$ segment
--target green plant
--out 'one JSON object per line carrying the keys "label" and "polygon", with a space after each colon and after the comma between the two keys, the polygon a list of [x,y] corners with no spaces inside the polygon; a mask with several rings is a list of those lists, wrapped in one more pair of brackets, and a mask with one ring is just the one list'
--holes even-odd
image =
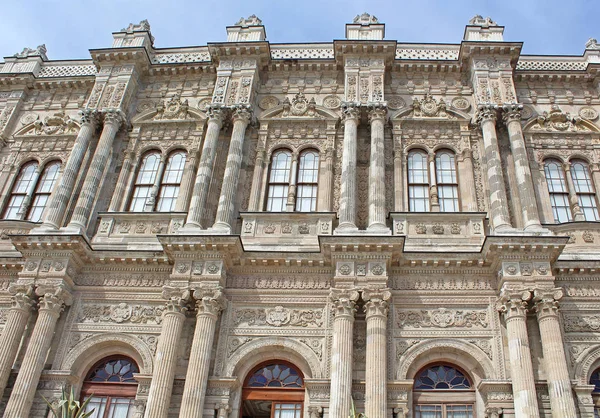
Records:
{"label": "green plant", "polygon": [[61,397],[56,406],[56,407],[44,397],[43,398],[49,406],[53,414],[57,418],[86,418],[91,416],[94,412],[94,410],[87,412],[85,412],[86,407],[92,396],[91,396],[81,404],[79,401],[75,400],[73,389],[71,387],[70,394],[68,397],[63,386]]}
{"label": "green plant", "polygon": [[351,409],[350,413],[349,418],[366,418],[366,415],[362,413],[357,413],[353,399],[352,397],[351,399]]}

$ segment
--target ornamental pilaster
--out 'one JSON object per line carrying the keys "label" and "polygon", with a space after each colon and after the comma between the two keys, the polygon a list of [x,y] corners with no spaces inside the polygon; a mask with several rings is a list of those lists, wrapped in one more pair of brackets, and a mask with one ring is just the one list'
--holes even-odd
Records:
{"label": "ornamental pilaster", "polygon": [[340,191],[339,216],[339,224],[335,233],[345,233],[358,231],[356,224],[356,219],[357,203],[356,199],[357,193],[357,179],[356,175],[357,163],[357,131],[360,115],[360,109],[355,103],[345,103],[342,108],[342,118],[344,126],[344,134],[342,156],[342,167]]}
{"label": "ornamental pilaster", "polygon": [[391,230],[386,226],[386,210],[385,187],[385,160],[384,131],[387,114],[387,106],[383,103],[376,103],[369,106],[369,110],[368,114],[371,127],[371,139],[369,173],[369,212],[368,225],[367,229],[371,232],[381,234],[391,234]]}

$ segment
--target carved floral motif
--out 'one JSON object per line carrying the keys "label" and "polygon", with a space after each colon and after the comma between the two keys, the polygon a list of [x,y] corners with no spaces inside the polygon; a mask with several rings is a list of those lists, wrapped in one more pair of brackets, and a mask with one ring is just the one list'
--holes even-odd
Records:
{"label": "carved floral motif", "polygon": [[284,326],[301,327],[321,327],[323,324],[323,310],[319,309],[291,309],[281,306],[274,306],[276,307],[263,309],[261,308],[244,308],[235,310],[233,316],[233,321],[235,325],[259,326],[269,326],[280,327]]}
{"label": "carved floral motif", "polygon": [[78,320],[83,323],[105,323],[110,322],[119,323],[126,323],[128,322],[142,324],[158,324],[162,323],[162,314],[166,308],[162,306],[131,305],[126,303],[122,303],[114,305],[105,305],[97,304],[83,305],[79,313]]}
{"label": "carved floral motif", "polygon": [[430,327],[441,328],[456,327],[479,328],[487,328],[489,324],[487,312],[482,310],[478,311],[472,310],[468,311],[460,310],[452,310],[444,308],[440,308],[436,310],[406,311],[399,311],[397,317],[397,323],[400,328],[426,328]]}

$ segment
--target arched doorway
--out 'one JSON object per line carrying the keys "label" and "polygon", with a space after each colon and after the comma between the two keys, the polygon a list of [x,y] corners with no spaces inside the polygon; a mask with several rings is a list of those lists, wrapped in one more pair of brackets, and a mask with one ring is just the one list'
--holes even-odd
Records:
{"label": "arched doorway", "polygon": [[248,375],[244,382],[242,393],[242,403],[241,414],[242,418],[302,418],[303,403],[305,394],[304,377],[300,370],[290,363],[283,361],[270,361],[255,367]]}
{"label": "arched doorway", "polygon": [[132,374],[140,372],[137,365],[132,359],[122,356],[112,356],[101,360],[90,369],[84,381],[81,392],[81,400],[92,397],[85,411],[95,410],[90,418],[128,418],[133,416],[134,411],[133,402],[136,395],[138,384]]}
{"label": "arched doorway", "polygon": [[414,418],[474,418],[475,391],[471,379],[467,374],[456,366],[444,363],[429,365],[420,370],[415,377],[413,397],[414,411]]}

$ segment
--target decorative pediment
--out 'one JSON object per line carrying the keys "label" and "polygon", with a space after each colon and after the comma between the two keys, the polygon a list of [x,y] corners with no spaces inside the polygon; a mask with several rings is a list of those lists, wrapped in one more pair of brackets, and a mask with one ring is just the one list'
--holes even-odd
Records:
{"label": "decorative pediment", "polygon": [[293,120],[304,120],[311,119],[315,120],[334,119],[338,120],[339,116],[331,110],[321,106],[316,105],[314,98],[309,99],[301,92],[293,96],[292,100],[286,97],[281,105],[272,108],[264,112],[259,119],[264,120],[264,119]]}
{"label": "decorative pediment", "polygon": [[401,118],[408,119],[424,119],[447,120],[469,120],[471,116],[451,107],[449,108],[444,99],[436,100],[431,94],[427,94],[421,99],[414,97],[412,105],[401,109],[396,114],[392,116],[392,120],[397,120]]}
{"label": "decorative pediment", "polygon": [[63,110],[52,115],[49,115],[40,120],[37,116],[34,120],[17,132],[16,135],[64,135],[77,134],[80,125],[70,116],[65,114]]}
{"label": "decorative pediment", "polygon": [[149,122],[159,121],[162,122],[177,122],[188,121],[192,122],[205,119],[206,117],[201,111],[191,108],[187,99],[183,100],[179,94],[175,94],[174,96],[160,103],[154,108],[146,111],[133,118],[132,123]]}
{"label": "decorative pediment", "polygon": [[563,112],[558,105],[552,105],[550,112],[545,111],[540,115],[528,122],[524,130],[536,131],[555,132],[598,132],[598,128],[591,122],[583,119],[577,116],[573,116],[568,112]]}

